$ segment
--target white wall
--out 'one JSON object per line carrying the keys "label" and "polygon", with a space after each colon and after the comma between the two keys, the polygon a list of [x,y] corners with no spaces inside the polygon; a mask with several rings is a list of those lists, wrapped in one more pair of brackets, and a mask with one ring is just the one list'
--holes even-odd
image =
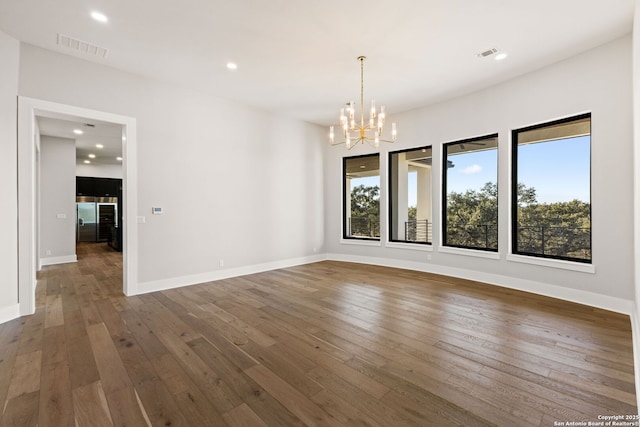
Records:
{"label": "white wall", "polygon": [[0,59],[2,74],[0,81],[0,200],[2,200],[2,209],[0,209],[0,234],[2,241],[0,248],[0,322],[18,316],[17,249],[17,135],[16,130],[19,63],[19,42],[0,31]]}
{"label": "white wall", "polygon": [[39,256],[41,265],[48,265],[76,261],[75,240],[75,194],[76,186],[75,173],[76,155],[75,140],[71,139],[42,136],[40,140],[40,158],[39,231],[40,235],[39,244]]}
{"label": "white wall", "polygon": [[76,176],[85,177],[106,178],[119,179],[123,179],[123,170],[122,165],[100,165],[90,164],[76,163]]}
{"label": "white wall", "polygon": [[[456,275],[598,305],[617,310],[629,312],[634,295],[633,216],[632,106],[631,91],[631,37],[627,36],[588,52],[482,91],[442,103],[388,118],[398,123],[399,143],[381,146],[382,217],[386,217],[387,151],[433,144],[434,158],[433,184],[434,194],[434,252],[428,252],[385,247],[386,221],[382,222],[383,240],[381,247],[362,246],[341,243],[341,157],[362,154],[367,151],[356,147],[347,154],[344,148],[326,148],[325,179],[327,249],[332,258],[361,260]],[[592,225],[594,274],[507,261],[509,239],[509,150],[510,130],[587,111],[592,111]],[[446,142],[499,132],[499,260],[439,252],[441,180],[441,144]]]}
{"label": "white wall", "polygon": [[[157,83],[144,78],[28,45],[22,43],[19,95],[130,116],[137,118],[138,176],[138,212],[147,222],[138,224],[139,278],[143,290],[189,283],[224,270],[306,259],[323,251],[322,147],[325,131],[319,127],[229,102],[204,94]],[[164,215],[151,216],[151,206],[164,207]]]}

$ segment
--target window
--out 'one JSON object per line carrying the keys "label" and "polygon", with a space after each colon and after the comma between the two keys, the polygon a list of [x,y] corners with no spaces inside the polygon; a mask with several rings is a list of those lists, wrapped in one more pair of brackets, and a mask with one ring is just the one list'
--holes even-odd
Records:
{"label": "window", "polygon": [[464,248],[497,251],[498,246],[497,147],[498,143],[497,134],[449,143],[443,145],[443,245]]}
{"label": "window", "polygon": [[512,228],[512,253],[517,254],[591,263],[590,145],[591,114],[583,115],[512,131],[512,174]]}
{"label": "window", "polygon": [[379,154],[343,158],[343,175],[344,213],[343,238],[380,240],[380,191]]}
{"label": "window", "polygon": [[432,200],[431,181],[432,159],[432,148],[430,146],[409,150],[399,151],[390,153],[389,162],[389,195],[390,241],[431,244],[432,240]]}

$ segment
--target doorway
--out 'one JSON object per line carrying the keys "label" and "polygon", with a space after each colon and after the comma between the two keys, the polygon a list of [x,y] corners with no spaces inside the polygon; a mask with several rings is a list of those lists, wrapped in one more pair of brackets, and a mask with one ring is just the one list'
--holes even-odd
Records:
{"label": "doorway", "polygon": [[35,310],[35,298],[36,272],[38,264],[38,243],[37,156],[40,146],[37,118],[42,117],[79,121],[96,120],[121,126],[122,132],[122,194],[123,202],[122,225],[123,277],[123,294],[128,295],[137,295],[137,235],[136,210],[137,202],[136,155],[136,119],[109,113],[24,97],[18,97],[18,166],[19,254],[18,270],[19,284],[18,294],[21,315],[32,314]]}

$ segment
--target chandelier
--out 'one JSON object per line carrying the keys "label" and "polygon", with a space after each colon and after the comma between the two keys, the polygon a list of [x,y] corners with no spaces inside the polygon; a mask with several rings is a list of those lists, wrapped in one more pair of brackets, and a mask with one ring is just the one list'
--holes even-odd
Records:
{"label": "chandelier", "polygon": [[337,142],[335,141],[334,126],[330,126],[330,145],[346,144],[346,148],[349,150],[358,143],[367,143],[378,149],[380,141],[392,143],[397,140],[396,123],[392,123],[391,134],[391,140],[380,139],[385,121],[385,107],[381,105],[379,113],[377,112],[374,99],[371,102],[371,108],[368,122],[365,123],[364,114],[364,83],[363,81],[365,56],[360,56],[356,59],[360,62],[360,119],[359,123],[356,122],[355,115],[354,101],[350,101],[345,107],[340,110],[340,124],[341,130],[344,140]]}

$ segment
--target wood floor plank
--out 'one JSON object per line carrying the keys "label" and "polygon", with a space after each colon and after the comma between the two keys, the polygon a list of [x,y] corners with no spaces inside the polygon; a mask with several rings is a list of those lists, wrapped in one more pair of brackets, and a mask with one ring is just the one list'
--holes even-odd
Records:
{"label": "wood floor plank", "polygon": [[100,381],[98,381],[73,389],[73,402],[75,418],[76,427],[111,427],[113,424],[105,394]]}
{"label": "wood floor plank", "polygon": [[224,414],[223,416],[225,420],[230,427],[269,427],[264,421],[257,416],[245,402],[239,406]]}
{"label": "wood floor plank", "polygon": [[89,325],[87,331],[96,363],[105,393],[110,394],[118,390],[132,386],[131,382],[122,361],[108,332],[104,323]]}
{"label": "wood floor plank", "polygon": [[291,426],[302,425],[302,422],[270,395],[258,384],[244,373],[243,369],[236,364],[234,360],[228,357],[226,353],[221,351],[212,344],[203,338],[189,341],[189,345],[208,366],[215,366],[220,376],[229,386],[258,416],[262,420],[269,425],[276,426],[284,425]]}
{"label": "wood floor plank", "polygon": [[185,416],[191,425],[200,425],[225,426],[226,424],[222,416],[215,406],[210,402],[202,391],[175,359],[171,354],[168,353],[152,362],[162,381],[166,384],[167,388],[172,394]]}
{"label": "wood floor plank", "polygon": [[64,323],[64,319],[62,307],[62,297],[59,293],[54,295],[47,295],[46,299],[45,324],[45,328],[63,325]]}
{"label": "wood floor plank", "polygon": [[70,340],[67,346],[67,351],[71,384],[73,389],[99,381],[100,376],[89,337],[86,335],[80,335]]}
{"label": "wood floor plank", "polygon": [[42,350],[46,357],[41,360],[46,370],[46,365],[64,362],[67,360],[67,351],[65,329],[63,323],[62,325],[45,328],[43,337]]}
{"label": "wood floor plank", "polygon": [[4,426],[37,427],[38,425],[40,392],[37,391],[20,395],[8,401],[5,408],[0,421],[0,425]]}
{"label": "wood floor plank", "polygon": [[169,308],[164,305],[152,296],[147,296],[144,305],[137,307],[137,309],[144,319],[148,321],[155,319],[160,323],[157,324],[162,324],[164,329],[168,329],[185,341],[196,338],[199,334],[195,331]]}
{"label": "wood floor plank", "polygon": [[102,319],[96,307],[95,302],[92,298],[90,294],[84,293],[86,294],[79,294],[80,308],[86,327],[102,323]]}
{"label": "wood floor plank", "polygon": [[346,426],[373,427],[385,427],[384,424],[381,424],[370,415],[355,407],[349,402],[330,391],[324,388],[311,398],[315,403],[341,423]]}
{"label": "wood floor plank", "polygon": [[257,365],[246,370],[245,373],[260,385],[286,408],[294,414],[307,425],[322,426],[337,426],[342,425],[336,419],[275,374],[265,367],[261,365]]}
{"label": "wood floor plank", "polygon": [[39,414],[39,427],[72,427],[75,425],[73,405],[68,367],[66,362],[59,362],[54,364],[49,364],[43,367],[42,376],[42,382],[40,391]]}
{"label": "wood floor plank", "polygon": [[[336,398],[349,402],[349,406],[371,417],[377,422],[385,426],[389,426],[408,427],[414,424],[405,416],[386,404],[386,399],[377,399],[370,395],[362,393],[359,389],[346,381],[339,376],[320,366],[307,373],[309,376],[319,383]],[[343,415],[348,417],[348,412]]]}
{"label": "wood floor plank", "polygon": [[110,299],[106,298],[95,301],[95,306],[100,316],[103,321],[109,332],[112,336],[117,335],[121,335],[124,330],[124,324],[122,319],[117,311],[113,305]]}
{"label": "wood floor plank", "polygon": [[[15,362],[18,355],[20,342],[20,334],[23,330],[26,323],[23,318],[10,321],[0,325],[0,402],[4,402],[8,399],[9,388],[13,379],[12,374],[14,371]],[[32,348],[31,354],[37,350],[37,348]]]}
{"label": "wood floor plank", "polygon": [[[31,316],[26,317],[24,320],[24,327],[23,327],[19,337],[19,348],[18,350],[19,354],[25,354],[40,350],[42,347],[42,339],[44,332],[45,311],[44,308],[40,308]],[[4,342],[2,347],[4,347]]]}
{"label": "wood floor plank", "polygon": [[134,388],[132,387],[125,387],[114,391],[105,395],[107,400],[112,420],[114,426],[146,426],[151,427],[151,424],[144,412]]}
{"label": "wood floor plank", "polygon": [[204,320],[193,316],[183,310],[180,305],[172,301],[162,293],[158,293],[153,295],[164,305],[169,307],[186,323],[196,330],[211,343],[228,355],[241,369],[245,369],[249,367],[254,366],[257,362],[234,343],[222,335],[219,330]]}
{"label": "wood floor plank", "polygon": [[160,339],[193,380],[201,389],[206,396],[216,407],[222,414],[241,404],[241,400],[225,382],[223,382],[212,366],[208,366],[198,355],[194,353],[188,345],[178,337],[171,332],[167,331],[162,331],[158,334]]}
{"label": "wood floor plank", "polygon": [[7,395],[7,399],[11,399],[18,396],[40,390],[42,358],[42,350],[17,356],[15,362],[14,369],[12,374],[10,387]]}
{"label": "wood floor plank", "polygon": [[189,427],[189,423],[179,408],[173,397],[169,392],[164,383],[155,379],[140,383],[136,388],[139,398],[143,405],[148,418],[153,426]]}
{"label": "wood floor plank", "polygon": [[152,328],[147,325],[134,310],[127,309],[120,312],[120,315],[129,331],[133,334],[137,343],[149,359],[157,359],[168,353],[166,348],[157,337]]}

